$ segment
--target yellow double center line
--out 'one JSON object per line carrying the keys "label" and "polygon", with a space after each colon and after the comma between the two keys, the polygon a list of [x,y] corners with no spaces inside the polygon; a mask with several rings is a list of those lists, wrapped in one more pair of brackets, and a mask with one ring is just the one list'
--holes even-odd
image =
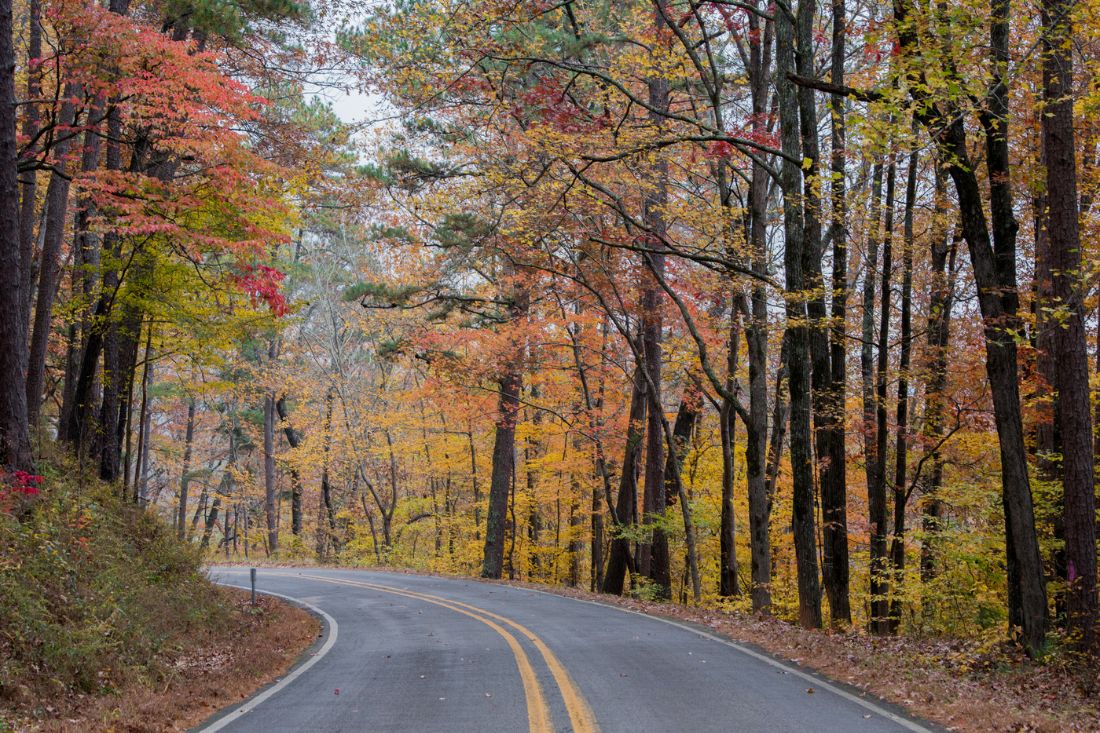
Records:
{"label": "yellow double center line", "polygon": [[466,603],[438,596],[361,581],[303,574],[299,577],[330,583],[364,588],[414,599],[440,606],[477,620],[491,628],[505,640],[515,657],[525,693],[530,733],[553,733],[554,729],[546,702],[536,673],[525,651],[515,636],[500,624],[510,627],[531,643],[543,658],[561,693],[574,733],[598,733],[599,729],[589,705],[562,664],[541,638],[524,626],[508,618]]}

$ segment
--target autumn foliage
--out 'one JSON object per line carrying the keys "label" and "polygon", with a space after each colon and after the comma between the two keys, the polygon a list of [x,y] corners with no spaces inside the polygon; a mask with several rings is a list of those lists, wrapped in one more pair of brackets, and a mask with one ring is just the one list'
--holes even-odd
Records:
{"label": "autumn foliage", "polygon": [[[517,579],[778,616],[808,626],[1015,642],[1033,656],[1053,647],[1097,648],[1096,532],[1097,168],[1095,2],[992,3],[581,2],[421,1],[353,7],[256,2],[230,12],[218,5],[35,0],[18,10],[14,84],[21,103],[11,125],[15,228],[3,234],[18,288],[18,324],[2,337],[19,355],[0,405],[27,399],[0,415],[6,462],[0,506],[43,501],[30,448],[57,441],[128,500],[156,510],[207,557],[368,564]],[[361,114],[337,114],[322,92],[360,90]]]}

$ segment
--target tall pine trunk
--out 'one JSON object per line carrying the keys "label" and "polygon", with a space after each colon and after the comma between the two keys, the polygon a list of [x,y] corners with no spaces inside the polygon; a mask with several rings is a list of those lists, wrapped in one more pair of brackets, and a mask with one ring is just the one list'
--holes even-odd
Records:
{"label": "tall pine trunk", "polygon": [[32,455],[28,429],[25,372],[27,354],[25,321],[19,316],[23,313],[26,294],[24,273],[29,272],[30,262],[23,262],[20,250],[19,211],[20,205],[17,174],[18,152],[16,136],[15,53],[13,42],[13,16],[11,0],[0,0],[0,313],[8,314],[0,319],[0,459],[8,469],[31,470]]}
{"label": "tall pine trunk", "polygon": [[[831,286],[831,324],[828,335],[830,372],[828,386],[824,391],[822,426],[819,436],[820,488],[822,512],[822,573],[830,608],[830,618],[834,627],[851,624],[849,556],[847,522],[847,468],[845,416],[847,369],[847,343],[846,326],[848,289],[846,159],[846,133],[845,100],[840,94],[832,94],[829,101],[831,125],[830,192],[832,219],[829,232],[833,255]],[[830,82],[838,86],[843,86],[847,30],[844,0],[832,0],[832,38]]]}
{"label": "tall pine trunk", "polygon": [[957,235],[946,225],[947,207],[945,185],[942,173],[937,163],[935,178],[935,224],[931,238],[931,277],[927,333],[928,353],[925,419],[923,425],[925,439],[932,446],[930,474],[922,489],[922,516],[921,577],[926,583],[937,575],[938,540],[945,506],[939,495],[943,481],[944,463],[939,445],[946,432],[945,419],[947,396],[947,350],[949,345],[951,313],[954,301],[954,277],[957,248]]}
{"label": "tall pine trunk", "polygon": [[1050,253],[1052,302],[1046,307],[1057,308],[1059,314],[1052,341],[1055,382],[1055,416],[1061,447],[1063,487],[1063,510],[1062,515],[1067,588],[1066,599],[1066,620],[1074,642],[1085,648],[1100,647],[1100,601],[1097,596],[1097,565],[1095,472],[1084,307],[1084,297],[1087,289],[1082,261],[1078,214],[1075,135],[1074,126],[1072,18],[1074,0],[1044,0],[1042,7],[1044,26],[1042,144],[1046,165],[1046,235]]}
{"label": "tall pine trunk", "polygon": [[787,366],[790,403],[790,445],[793,485],[793,523],[799,602],[799,622],[808,629],[821,627],[821,589],[818,575],[815,519],[811,416],[810,338],[806,301],[804,203],[802,195],[802,172],[797,162],[802,159],[797,92],[788,75],[794,71],[794,26],[787,14],[779,13],[776,22],[777,91],[782,149],[785,155],[781,165],[780,182],[783,193],[787,334]]}
{"label": "tall pine trunk", "polygon": [[503,571],[508,502],[515,466],[515,433],[520,411],[520,398],[522,387],[522,378],[516,361],[511,361],[499,383],[498,417],[496,421],[487,517],[482,577],[500,579]]}
{"label": "tall pine trunk", "polygon": [[914,233],[914,211],[916,200],[918,153],[913,150],[909,159],[903,222],[903,262],[900,323],[900,348],[896,407],[895,470],[893,485],[893,531],[890,548],[893,589],[890,612],[890,629],[897,634],[901,618],[901,593],[905,560],[906,509],[909,496],[908,483],[909,377],[912,335],[911,325]]}
{"label": "tall pine trunk", "polygon": [[887,401],[891,307],[892,254],[896,164],[892,158],[887,171],[884,226],[880,280],[880,309],[879,332],[876,350],[875,383],[875,423],[872,483],[868,487],[868,509],[870,525],[870,583],[871,601],[870,628],[873,633],[889,633],[889,573],[887,549],[887,451],[889,435]]}
{"label": "tall pine trunk", "polygon": [[[37,295],[34,310],[28,359],[26,386],[29,425],[36,426],[45,383],[46,354],[52,329],[53,304],[57,293],[61,262],[60,257],[68,212],[68,204],[71,174],[66,161],[72,136],[64,134],[51,153],[57,160],[58,169],[52,173],[47,189],[45,221],[40,258]],[[82,93],[80,86],[70,82],[66,85],[58,123],[64,127],[72,127],[76,121],[77,111],[74,98]]]}

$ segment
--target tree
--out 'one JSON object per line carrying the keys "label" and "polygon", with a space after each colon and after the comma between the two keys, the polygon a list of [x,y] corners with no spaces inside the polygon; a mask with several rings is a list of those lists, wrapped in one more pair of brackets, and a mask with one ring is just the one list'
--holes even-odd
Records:
{"label": "tree", "polygon": [[804,627],[816,628],[821,626],[820,590],[814,524],[814,485],[812,465],[810,352],[811,342],[805,291],[813,285],[806,280],[805,261],[814,255],[805,251],[807,244],[801,167],[796,161],[803,161],[799,129],[800,125],[796,87],[787,75],[794,71],[795,28],[791,19],[785,15],[776,21],[777,75],[781,137],[784,156],[781,166],[780,186],[783,192],[787,332],[789,339],[786,354],[786,364],[790,401],[790,444],[794,489],[793,504],[793,529],[798,570],[799,620]]}
{"label": "tree", "polygon": [[1066,601],[1067,621],[1079,644],[1086,648],[1094,647],[1100,638],[1097,627],[1100,617],[1100,602],[1097,595],[1097,573],[1095,472],[1083,299],[1082,258],[1078,210],[1077,168],[1073,105],[1072,1],[1048,0],[1043,5],[1043,109],[1041,120],[1043,158],[1046,162],[1044,231],[1050,252],[1051,302],[1041,306],[1054,310],[1051,362],[1054,366],[1055,412],[1061,446],[1063,486],[1063,523],[1067,588]]}
{"label": "tree", "polygon": [[1016,267],[1016,237],[1018,226],[1013,211],[1008,149],[1008,98],[1009,1],[997,0],[992,4],[989,22],[990,83],[978,112],[990,193],[988,218],[977,175],[968,147],[969,137],[962,112],[953,99],[938,99],[932,94],[926,58],[916,61],[929,47],[917,28],[914,6],[906,0],[895,0],[893,9],[901,56],[910,61],[905,71],[918,120],[927,128],[944,159],[955,186],[962,233],[967,243],[979,295],[979,302],[985,327],[987,376],[993,400],[1000,452],[1005,520],[1010,626],[1021,629],[1021,640],[1030,653],[1038,653],[1044,643],[1046,631],[1046,596],[1027,466],[1021,415],[1015,334],[1019,331]]}
{"label": "tree", "polygon": [[27,418],[25,387],[26,335],[24,321],[17,316],[24,311],[23,300],[26,296],[23,274],[30,265],[21,260],[19,229],[19,192],[17,176],[16,109],[15,83],[16,59],[13,43],[12,2],[5,0],[0,5],[0,312],[7,314],[0,326],[0,448],[5,466],[12,470],[30,470],[32,460]]}

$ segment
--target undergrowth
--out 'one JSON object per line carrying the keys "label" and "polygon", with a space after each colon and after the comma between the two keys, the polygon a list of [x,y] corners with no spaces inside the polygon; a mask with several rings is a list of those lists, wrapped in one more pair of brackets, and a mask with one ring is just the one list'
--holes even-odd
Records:
{"label": "undergrowth", "polygon": [[229,613],[226,597],[202,575],[200,555],[178,539],[153,513],[124,502],[105,484],[82,477],[76,467],[59,460],[45,465],[39,493],[21,511],[0,511],[0,706],[32,704],[73,693],[108,693],[131,681],[159,681],[167,672],[166,662],[182,647],[185,640],[217,626]]}

